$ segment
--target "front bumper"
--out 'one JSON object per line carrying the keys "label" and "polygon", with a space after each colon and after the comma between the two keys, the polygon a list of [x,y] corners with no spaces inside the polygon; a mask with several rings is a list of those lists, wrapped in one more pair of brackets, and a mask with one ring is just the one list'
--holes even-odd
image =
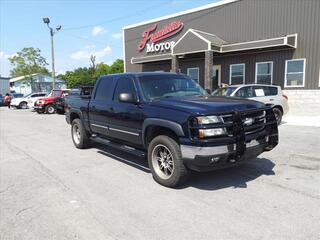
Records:
{"label": "front bumper", "polygon": [[240,164],[248,160],[254,159],[264,151],[269,151],[275,147],[278,143],[278,130],[275,118],[271,108],[266,109],[267,114],[265,116],[266,120],[262,123],[257,124],[257,131],[251,131],[252,127],[245,126],[243,123],[243,114],[239,113],[233,114],[233,122],[231,127],[232,131],[232,135],[225,137],[218,137],[213,139],[207,140],[180,138],[180,144],[182,156],[185,164],[191,169],[198,171],[207,171],[235,166]]}
{"label": "front bumper", "polygon": [[268,141],[268,137],[258,140],[252,140],[245,144],[245,149],[241,155],[237,155],[237,144],[232,144],[219,146],[205,147],[201,147],[185,145],[181,145],[182,158],[183,158],[185,164],[191,169],[198,171],[210,171],[216,169],[226,168],[239,165],[246,161],[255,159],[259,155],[263,152],[271,150],[274,146]]}
{"label": "front bumper", "polygon": [[34,107],[34,110],[45,110],[45,106],[43,105],[34,105],[33,109]]}

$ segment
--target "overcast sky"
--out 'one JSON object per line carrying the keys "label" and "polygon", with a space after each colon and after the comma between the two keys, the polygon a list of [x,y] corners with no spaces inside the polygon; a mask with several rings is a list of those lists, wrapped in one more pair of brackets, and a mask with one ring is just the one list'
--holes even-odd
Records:
{"label": "overcast sky", "polygon": [[55,35],[55,40],[56,72],[61,73],[75,68],[89,65],[89,58],[91,54],[96,55],[98,62],[110,63],[117,58],[122,58],[122,39],[121,30],[123,26],[182,11],[214,2],[216,0],[113,0],[42,0],[25,1],[17,0],[0,0],[0,75],[4,77],[8,76],[11,66],[7,59],[8,58],[24,47],[33,47],[38,48],[42,51],[42,55],[51,63],[49,31],[42,21],[42,17],[50,17],[52,27],[62,24],[62,30]]}

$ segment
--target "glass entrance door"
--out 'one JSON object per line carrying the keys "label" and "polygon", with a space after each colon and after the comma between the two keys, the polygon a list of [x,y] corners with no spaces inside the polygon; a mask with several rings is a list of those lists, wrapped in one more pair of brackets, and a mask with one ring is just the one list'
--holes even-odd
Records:
{"label": "glass entrance door", "polygon": [[220,87],[221,85],[221,65],[213,65],[212,70],[212,91]]}

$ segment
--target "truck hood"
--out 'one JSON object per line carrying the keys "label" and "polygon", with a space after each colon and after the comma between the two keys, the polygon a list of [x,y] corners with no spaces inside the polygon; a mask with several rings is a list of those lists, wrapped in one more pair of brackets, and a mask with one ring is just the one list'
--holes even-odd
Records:
{"label": "truck hood", "polygon": [[265,107],[265,104],[256,101],[238,98],[230,97],[225,97],[203,96],[195,96],[197,97],[179,98],[165,98],[152,102],[151,105],[161,107],[173,109],[178,111],[182,111],[187,112],[193,114],[205,114],[203,115],[218,113],[230,112],[236,110],[240,111]]}

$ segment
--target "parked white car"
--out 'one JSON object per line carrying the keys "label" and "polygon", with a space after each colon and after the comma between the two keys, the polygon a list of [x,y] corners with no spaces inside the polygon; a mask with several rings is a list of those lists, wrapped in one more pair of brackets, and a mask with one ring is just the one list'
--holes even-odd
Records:
{"label": "parked white car", "polygon": [[20,109],[32,108],[34,104],[35,101],[42,97],[46,96],[48,94],[44,92],[38,92],[36,93],[32,93],[24,97],[18,98],[13,98],[10,105],[13,107]]}
{"label": "parked white car", "polygon": [[288,101],[288,97],[285,95],[283,93],[280,86],[269,85],[255,84],[248,84],[246,85],[233,85],[226,87],[220,88],[214,91],[211,95],[218,96],[227,96],[245,98],[254,100],[273,105],[273,109],[278,123],[279,125],[281,123],[282,117],[285,114],[289,111]]}

